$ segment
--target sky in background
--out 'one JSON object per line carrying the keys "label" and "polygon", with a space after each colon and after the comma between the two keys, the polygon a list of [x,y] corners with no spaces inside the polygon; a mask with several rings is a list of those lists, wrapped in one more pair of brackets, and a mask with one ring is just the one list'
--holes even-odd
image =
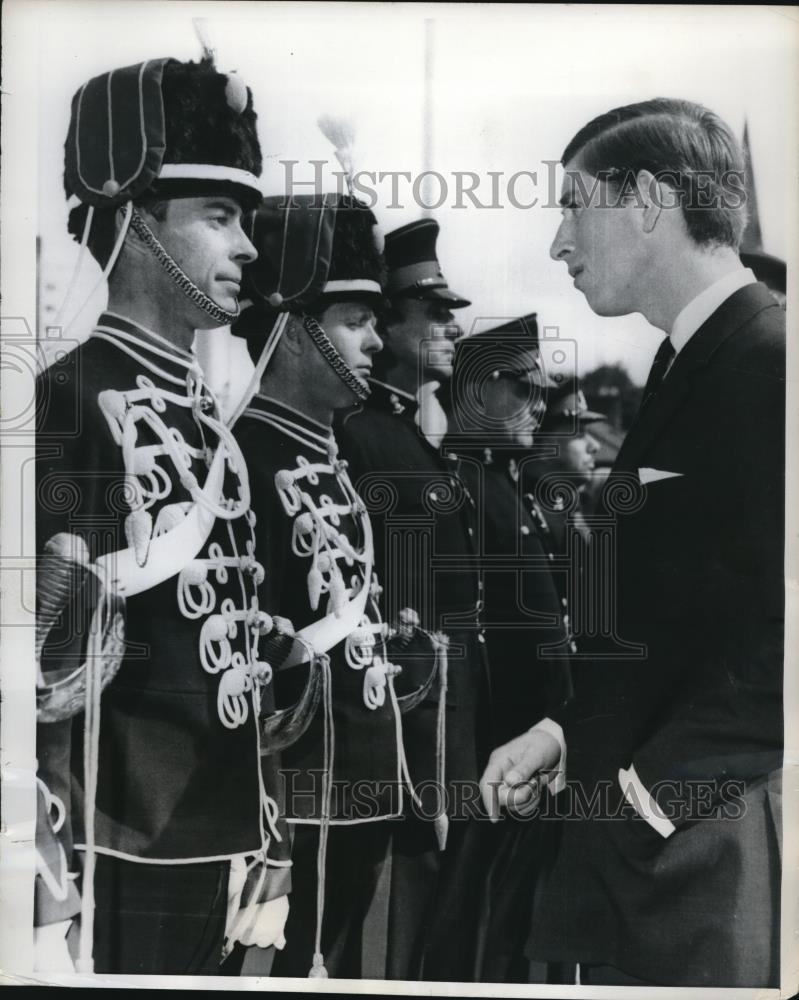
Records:
{"label": "sky in background", "polygon": [[[594,316],[562,266],[550,260],[547,252],[559,221],[559,210],[541,204],[527,210],[510,204],[506,180],[517,171],[537,171],[538,185],[522,178],[516,189],[518,201],[547,197],[546,160],[555,161],[574,132],[593,116],[620,104],[662,95],[697,100],[721,114],[739,135],[748,121],[764,249],[783,257],[789,253],[784,220],[796,203],[796,136],[786,110],[796,91],[796,9],[743,7],[312,4],[154,2],[38,3],[43,10],[39,22],[39,233],[41,238],[42,326],[62,299],[77,250],[67,235],[62,179],[63,149],[72,94],[90,76],[152,57],[199,58],[200,48],[191,19],[202,17],[220,70],[238,70],[253,91],[265,161],[266,193],[283,191],[287,169],[279,161],[296,160],[295,179],[312,178],[311,159],[333,160],[332,149],[315,124],[320,114],[348,115],[356,127],[356,170],[420,172],[428,162],[448,183],[448,200],[431,214],[440,222],[439,256],[450,285],[474,303],[459,315],[466,331],[533,310],[570,348],[581,373],[606,362],[623,361],[636,381],[643,381],[660,337],[640,316],[606,320]],[[378,184],[375,212],[384,232],[420,216],[407,181],[399,181],[399,207],[391,207],[390,183]],[[500,208],[455,207],[454,172],[478,173],[477,198],[490,201],[490,171],[500,171]],[[84,336],[104,302],[104,288],[98,288],[69,335]],[[425,34],[433,37],[428,113],[431,130],[425,143]],[[77,306],[96,285],[100,272],[89,258],[74,302]],[[440,188],[434,183],[422,192],[435,199]]]}

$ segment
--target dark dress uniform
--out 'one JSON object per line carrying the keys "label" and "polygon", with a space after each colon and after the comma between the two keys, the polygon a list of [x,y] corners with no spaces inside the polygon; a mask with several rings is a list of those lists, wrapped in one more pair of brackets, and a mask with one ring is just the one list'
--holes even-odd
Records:
{"label": "dark dress uniform", "polygon": [[[489,653],[493,745],[503,744],[562,707],[571,696],[570,657],[573,650],[567,610],[552,571],[553,560],[548,534],[531,507],[531,498],[525,496],[508,449],[482,448],[463,456],[461,471],[481,514],[481,556],[485,601],[484,613]],[[541,869],[556,850],[559,822],[546,817],[523,820],[504,819],[498,826],[475,822],[467,835],[473,870],[481,874],[483,902],[473,977],[484,982],[527,982],[527,961],[524,955],[534,885]]]}
{"label": "dark dress uniform", "polygon": [[[258,550],[266,553],[268,568],[260,592],[261,605],[272,614],[288,617],[305,645],[295,640],[272,654],[276,702],[280,711],[300,704],[314,671],[329,669],[329,703],[324,688],[318,705],[296,711],[295,738],[282,752],[282,808],[293,830],[293,891],[284,950],[277,954],[271,973],[278,976],[308,976],[314,952],[322,952],[328,975],[341,978],[360,978],[363,924],[386,851],[390,830],[388,819],[402,814],[404,789],[402,731],[385,626],[379,616],[369,517],[354,490],[329,428],[264,395],[255,395],[235,429],[250,470]],[[324,922],[316,892],[322,882]],[[313,939],[316,925],[321,927],[321,949]],[[321,968],[321,955],[316,956],[314,968]]]}
{"label": "dark dress uniform", "polygon": [[[446,706],[445,785],[440,789],[437,755],[439,687],[436,683],[416,710],[405,719],[404,729],[410,776],[419,794],[401,822],[393,823],[385,975],[391,979],[462,980],[471,976],[478,905],[472,874],[460,868],[460,846],[469,815],[477,809],[477,783],[488,748],[489,717],[485,641],[480,616],[483,598],[476,559],[479,527],[475,502],[459,472],[458,456],[432,447],[416,425],[417,402],[409,394],[372,380],[372,394],[362,411],[346,416],[337,435],[354,482],[372,516],[377,564],[385,567],[384,600],[389,618],[405,607],[417,608],[423,628],[446,633],[450,642]],[[429,674],[429,662],[405,663],[397,685],[404,694],[419,686]],[[432,819],[443,809],[450,819],[446,851],[440,852]]]}
{"label": "dark dress uniform", "polygon": [[[285,838],[260,772],[259,712],[268,705],[268,670],[259,655],[259,639],[267,631],[257,606],[256,581],[262,573],[248,510],[246,470],[192,356],[118,315],[106,313],[87,342],[38,379],[37,491],[38,615],[43,641],[37,753],[42,781],[64,806],[65,821],[58,832],[68,866],[76,870],[74,850],[97,858],[94,950],[97,972],[218,972],[225,932],[229,859],[246,855],[252,864],[247,896],[256,891],[259,902],[287,893],[289,886]],[[94,708],[68,681],[87,659],[105,670],[103,698]],[[41,891],[36,903],[40,924],[64,916]],[[103,627],[102,605],[111,624]],[[94,711],[93,724],[81,710]]]}

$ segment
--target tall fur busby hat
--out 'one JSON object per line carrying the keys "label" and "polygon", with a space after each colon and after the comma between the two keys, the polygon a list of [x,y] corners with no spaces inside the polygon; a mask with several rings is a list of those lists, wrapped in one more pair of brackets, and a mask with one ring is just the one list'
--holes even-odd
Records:
{"label": "tall fur busby hat", "polygon": [[364,203],[350,195],[328,193],[323,195],[279,195],[265,198],[255,214],[253,242],[258,252],[257,259],[243,268],[241,315],[232,325],[232,333],[246,340],[248,351],[256,366],[255,387],[290,315],[321,313],[328,305],[338,301],[364,300],[378,310],[387,304],[383,296],[385,269],[375,216]]}
{"label": "tall fur busby hat", "polygon": [[88,81],[74,95],[65,150],[64,184],[67,197],[98,208],[113,207],[149,194],[160,197],[189,196],[220,188],[253,205],[261,200],[258,177],[263,167],[251,92],[237,75],[218,72],[210,58],[184,63],[168,57],[110,71]]}
{"label": "tall fur busby hat", "polygon": [[298,313],[317,310],[336,300],[365,299],[379,305],[383,303],[384,262],[376,230],[377,222],[369,207],[350,194],[272,196],[264,199],[255,216],[253,241],[259,257],[244,269],[242,297],[250,306],[243,305],[242,317],[234,327],[234,333],[243,334],[254,318],[246,313],[259,313],[258,324],[263,329],[263,314],[287,311]]}

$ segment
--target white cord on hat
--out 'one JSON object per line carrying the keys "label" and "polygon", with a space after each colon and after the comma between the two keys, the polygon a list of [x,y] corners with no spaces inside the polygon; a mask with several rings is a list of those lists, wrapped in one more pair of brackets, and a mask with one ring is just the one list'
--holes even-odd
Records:
{"label": "white cord on hat", "polygon": [[[69,330],[99,289],[108,279],[115,265],[125,240],[134,210],[132,202],[128,202],[125,207],[125,213],[120,231],[115,241],[114,247],[100,278],[96,283],[89,294],[67,324],[63,329],[64,333]],[[84,233],[88,241],[88,229],[92,216],[90,211]]]}
{"label": "white cord on hat", "polygon": [[89,205],[87,215],[84,225],[79,250],[73,270],[69,280],[65,296],[53,322],[54,327],[59,325],[67,305],[71,298],[77,283],[77,279],[81,270],[85,254],[94,213],[94,206]]}
{"label": "white cord on hat", "polygon": [[239,418],[246,409],[260,385],[261,379],[282,335],[290,315],[285,311],[278,316],[267,338],[258,361],[247,387],[236,409],[226,423],[229,428],[233,427]]}

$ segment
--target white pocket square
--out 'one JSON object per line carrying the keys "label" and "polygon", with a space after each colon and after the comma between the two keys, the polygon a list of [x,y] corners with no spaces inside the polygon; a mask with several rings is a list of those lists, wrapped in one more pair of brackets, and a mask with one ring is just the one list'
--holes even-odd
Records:
{"label": "white pocket square", "polygon": [[640,482],[643,485],[665,479],[680,477],[684,475],[683,473],[669,471],[646,467],[643,467],[638,470]]}

